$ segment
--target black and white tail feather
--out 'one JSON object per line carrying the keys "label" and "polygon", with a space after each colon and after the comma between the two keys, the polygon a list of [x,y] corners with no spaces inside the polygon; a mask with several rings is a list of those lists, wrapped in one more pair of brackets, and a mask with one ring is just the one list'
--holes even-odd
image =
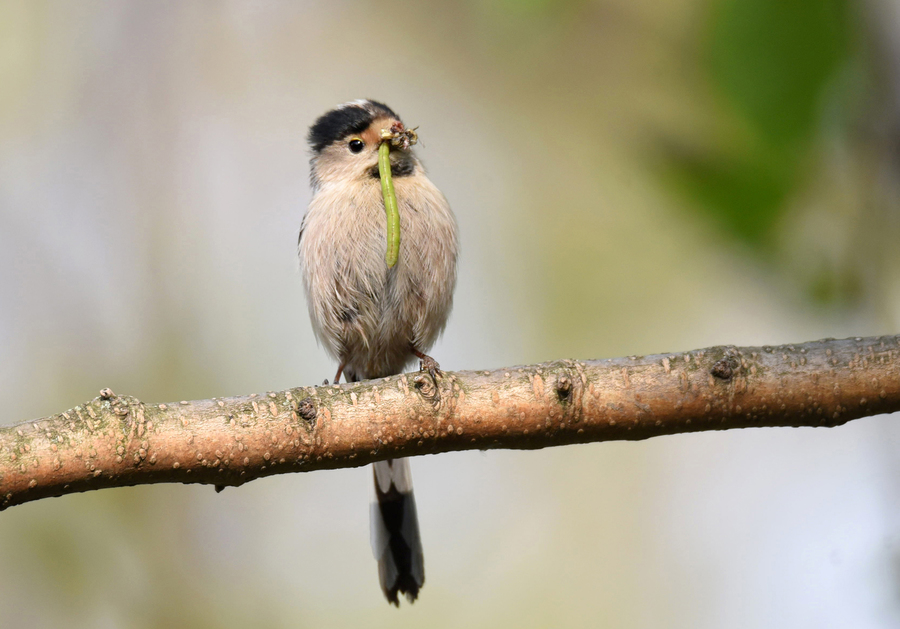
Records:
{"label": "black and white tail feather", "polygon": [[380,585],[388,601],[393,604],[399,606],[398,594],[403,592],[410,603],[415,601],[424,582],[424,560],[409,463],[409,459],[396,459],[373,463],[376,499],[371,506],[371,544],[378,566]]}
{"label": "black and white tail feather", "polygon": [[[412,483],[412,479],[409,459],[404,458],[375,462],[373,468],[375,499],[370,507],[370,540],[374,556],[377,562],[380,586],[388,602],[399,607],[399,594],[404,594],[408,602],[412,603],[417,599],[420,588],[424,585],[424,556]],[[346,374],[348,382],[356,382],[362,380],[359,374],[351,371]]]}

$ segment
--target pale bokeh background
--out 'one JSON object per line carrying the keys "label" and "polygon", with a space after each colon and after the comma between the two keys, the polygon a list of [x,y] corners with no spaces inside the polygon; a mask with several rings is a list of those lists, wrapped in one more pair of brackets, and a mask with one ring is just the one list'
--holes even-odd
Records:
{"label": "pale bokeh background", "polygon": [[[251,393],[319,382],[335,370],[311,334],[295,260],[296,233],[309,196],[305,131],[315,117],[337,103],[365,96],[385,101],[421,132],[420,154],[458,215],[463,246],[455,312],[434,354],[446,369],[489,368],[561,358],[593,358],[684,350],[721,343],[764,344],[900,332],[900,13],[895,0],[468,0],[464,2],[51,2],[0,0],[0,421],[8,424],[57,412],[94,397],[103,386],[155,402]],[[0,627],[490,627],[879,628],[900,626],[900,429],[895,418],[881,416],[834,429],[748,430],[522,452],[461,453],[419,458],[413,462],[428,576],[419,603],[396,611],[382,600],[368,541],[369,468],[279,476],[217,494],[208,486],[158,486],[111,490],[26,504],[0,514]]]}

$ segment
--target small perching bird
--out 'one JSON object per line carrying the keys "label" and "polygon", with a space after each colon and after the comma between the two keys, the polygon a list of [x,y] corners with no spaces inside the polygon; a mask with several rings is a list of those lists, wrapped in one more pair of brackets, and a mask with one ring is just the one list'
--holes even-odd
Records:
{"label": "small perching bird", "polygon": [[[442,331],[450,313],[456,278],[458,247],[456,222],[445,198],[426,176],[423,167],[410,148],[416,137],[388,106],[368,99],[346,103],[322,115],[310,128],[312,198],[302,223],[298,248],[310,315],[317,338],[339,363],[335,384],[343,373],[350,382],[399,374],[417,357],[434,378],[441,374],[437,363],[426,354]],[[371,507],[372,547],[378,561],[380,584],[389,602],[399,606],[398,592],[413,602],[424,582],[424,563],[408,459],[396,459],[373,464],[377,502]],[[379,170],[379,149],[385,141],[393,144],[381,149],[383,158],[389,157],[395,205],[399,216],[399,233],[392,232],[390,204],[381,184],[385,174]]]}

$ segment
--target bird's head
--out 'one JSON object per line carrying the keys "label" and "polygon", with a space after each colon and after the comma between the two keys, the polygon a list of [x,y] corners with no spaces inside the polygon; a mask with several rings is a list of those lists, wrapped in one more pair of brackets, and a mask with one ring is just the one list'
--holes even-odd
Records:
{"label": "bird's head", "polygon": [[[314,188],[326,183],[367,183],[378,184],[378,151],[383,139],[383,132],[405,131],[405,127],[397,114],[386,105],[372,100],[357,100],[340,105],[319,117],[309,130],[308,138],[313,155],[311,161],[311,177]],[[415,174],[419,165],[407,142],[396,142],[392,147],[390,159],[393,177],[401,177]]]}

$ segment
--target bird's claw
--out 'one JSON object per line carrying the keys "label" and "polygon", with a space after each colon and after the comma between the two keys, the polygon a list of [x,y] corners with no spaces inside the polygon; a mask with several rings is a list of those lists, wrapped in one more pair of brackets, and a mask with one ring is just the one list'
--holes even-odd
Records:
{"label": "bird's claw", "polygon": [[428,372],[435,384],[437,384],[437,377],[443,377],[443,372],[441,371],[439,363],[431,357],[426,355],[420,359],[420,371],[424,372]]}

